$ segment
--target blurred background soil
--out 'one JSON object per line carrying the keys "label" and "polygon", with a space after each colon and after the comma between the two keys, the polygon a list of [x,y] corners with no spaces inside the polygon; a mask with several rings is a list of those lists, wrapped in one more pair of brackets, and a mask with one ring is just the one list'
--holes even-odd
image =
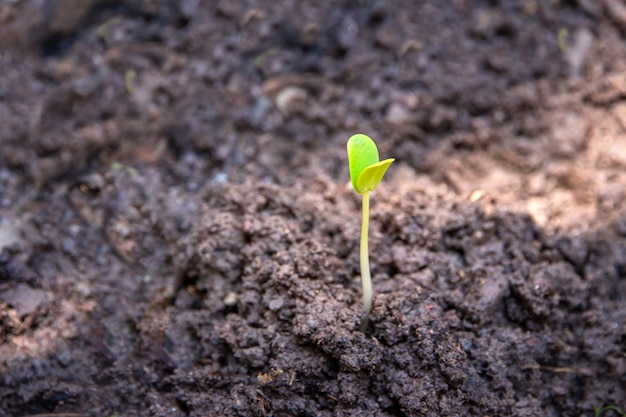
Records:
{"label": "blurred background soil", "polygon": [[[626,6],[621,0],[396,1],[134,0],[0,0],[0,416],[441,416],[591,416],[602,406],[626,407]],[[361,203],[349,184],[345,145],[350,134],[365,132],[378,142],[381,156],[398,160],[372,196],[370,247],[375,296],[371,328],[365,333],[358,331],[361,316],[358,247]]]}

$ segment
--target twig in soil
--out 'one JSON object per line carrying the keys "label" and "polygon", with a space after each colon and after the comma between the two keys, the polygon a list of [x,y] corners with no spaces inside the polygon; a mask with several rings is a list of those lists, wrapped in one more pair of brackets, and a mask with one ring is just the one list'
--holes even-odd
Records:
{"label": "twig in soil", "polygon": [[542,365],[538,365],[534,364],[532,365],[528,365],[523,368],[526,369],[536,369],[548,371],[556,373],[567,373],[585,375],[590,375],[590,370],[583,368],[581,369],[577,368],[565,367],[561,367]]}
{"label": "twig in soil", "polygon": [[349,138],[347,145],[348,160],[351,182],[356,192],[362,195],[362,222],[360,248],[360,268],[363,290],[363,305],[365,313],[361,323],[361,331],[365,331],[368,325],[371,311],[373,294],[369,261],[368,239],[369,217],[369,193],[375,189],[382,179],[390,165],[395,161],[394,157],[379,162],[379,154],[375,142],[369,137],[363,134],[356,134]]}
{"label": "twig in soil", "polygon": [[585,374],[587,373],[583,370],[567,367],[563,367],[543,366],[538,367],[543,370],[545,370],[557,373],[564,373],[581,374]]}
{"label": "twig in soil", "polygon": [[257,389],[255,392],[257,393],[256,398],[259,403],[261,410],[263,416],[267,416],[267,413],[266,408],[270,407],[271,409],[271,401],[262,391]]}
{"label": "twig in soil", "polygon": [[296,374],[296,372],[294,371],[292,371],[290,377],[288,385],[291,386],[292,386],[295,380]]}

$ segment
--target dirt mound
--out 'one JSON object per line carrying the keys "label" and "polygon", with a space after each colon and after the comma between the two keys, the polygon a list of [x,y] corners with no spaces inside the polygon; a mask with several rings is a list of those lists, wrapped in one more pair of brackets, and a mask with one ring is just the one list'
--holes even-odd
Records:
{"label": "dirt mound", "polygon": [[[0,298],[0,415],[310,416],[591,415],[602,406],[626,407],[626,116],[626,54],[620,9],[616,2],[495,2],[378,1],[321,3],[247,1],[24,1],[0,4]],[[375,296],[370,328],[361,333],[359,262],[360,203],[349,185],[345,148],[346,138],[359,130],[377,139],[382,156],[398,159],[372,197],[370,247]]]}

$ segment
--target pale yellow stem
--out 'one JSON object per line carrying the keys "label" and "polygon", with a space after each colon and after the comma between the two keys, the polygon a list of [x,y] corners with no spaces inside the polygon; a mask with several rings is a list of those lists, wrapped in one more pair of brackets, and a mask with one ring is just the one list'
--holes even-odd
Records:
{"label": "pale yellow stem", "polygon": [[368,324],[372,307],[372,285],[369,261],[368,240],[369,218],[369,192],[362,193],[362,223],[360,247],[360,269],[363,291],[363,306],[365,313],[365,315],[361,323],[361,330],[365,330]]}

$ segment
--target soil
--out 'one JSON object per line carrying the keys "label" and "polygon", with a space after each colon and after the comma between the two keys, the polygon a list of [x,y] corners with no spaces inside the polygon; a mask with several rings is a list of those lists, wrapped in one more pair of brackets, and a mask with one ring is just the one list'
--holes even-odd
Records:
{"label": "soil", "polygon": [[[0,416],[591,416],[602,406],[626,407],[626,8],[620,0],[441,1],[433,0],[285,1],[135,0],[20,0],[0,3]],[[359,265],[360,199],[349,183],[345,146],[349,135],[363,131],[378,142],[381,156],[397,158],[372,198],[369,243],[375,295],[370,327],[363,333]]]}

